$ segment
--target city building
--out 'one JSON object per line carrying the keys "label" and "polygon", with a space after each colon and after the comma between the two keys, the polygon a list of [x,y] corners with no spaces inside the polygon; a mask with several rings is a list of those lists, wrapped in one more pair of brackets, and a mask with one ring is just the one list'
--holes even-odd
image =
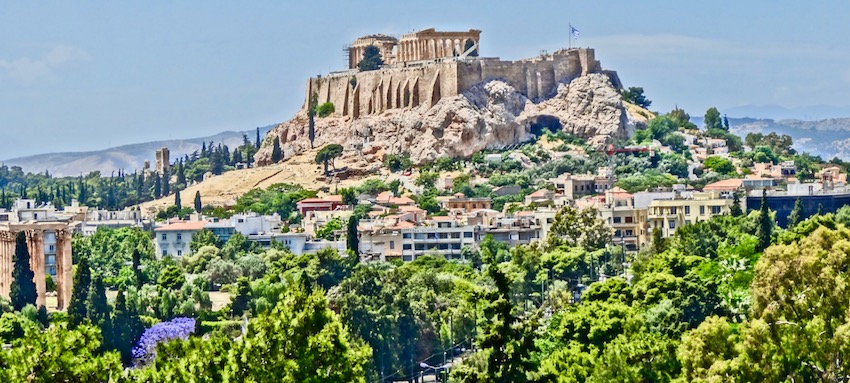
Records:
{"label": "city building", "polygon": [[297,202],[296,206],[300,213],[303,215],[310,211],[328,211],[335,210],[341,206],[343,206],[342,197],[341,195],[330,195],[322,198],[308,198]]}
{"label": "city building", "polygon": [[446,210],[453,210],[458,209],[466,212],[481,209],[491,209],[491,200],[489,197],[477,198],[470,198],[466,197],[461,193],[457,193],[451,198],[446,199],[442,204],[442,208]]}
{"label": "city building", "polygon": [[677,228],[700,221],[704,221],[718,215],[728,214],[734,199],[721,197],[721,192],[713,191],[711,192],[695,192],[686,198],[679,195],[671,199],[655,199],[647,207],[648,230],[660,229],[664,238],[672,236]]}
{"label": "city building", "polygon": [[161,257],[172,256],[180,257],[192,255],[190,245],[193,235],[204,229],[207,221],[181,221],[167,224],[154,230],[154,242],[156,249],[156,254]]}

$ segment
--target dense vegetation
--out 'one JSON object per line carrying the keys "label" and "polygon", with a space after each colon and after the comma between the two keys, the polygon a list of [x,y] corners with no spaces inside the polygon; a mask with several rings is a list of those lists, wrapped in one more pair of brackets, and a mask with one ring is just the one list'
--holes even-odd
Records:
{"label": "dense vegetation", "polygon": [[[845,296],[847,252],[850,247],[850,206],[834,214],[816,215],[785,230],[775,227],[769,210],[720,217],[681,228],[672,239],[660,239],[636,255],[627,255],[628,269],[616,247],[605,246],[610,232],[589,213],[566,208],[555,218],[552,237],[543,244],[510,248],[487,237],[478,249],[464,248],[464,261],[425,256],[409,263],[365,263],[327,251],[297,257],[279,246],[264,251],[237,235],[222,245],[211,233],[195,236],[192,245],[197,254],[179,261],[152,258],[150,238],[136,229],[104,230],[89,238],[76,238],[74,245],[79,257],[72,302],[67,313],[39,314],[31,303],[17,310],[5,303],[0,321],[0,336],[13,347],[0,353],[0,381],[83,381],[132,380],[156,382],[279,381],[361,382],[411,378],[419,374],[421,362],[435,367],[454,359],[453,382],[520,382],[829,381],[848,372],[841,356],[848,345],[844,333],[850,322]],[[231,301],[214,310],[208,290],[230,290]],[[118,290],[114,299],[106,299],[106,285]]]}

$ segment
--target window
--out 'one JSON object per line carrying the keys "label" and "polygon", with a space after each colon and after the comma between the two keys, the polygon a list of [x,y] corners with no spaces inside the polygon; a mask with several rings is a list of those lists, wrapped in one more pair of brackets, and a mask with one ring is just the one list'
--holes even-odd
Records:
{"label": "window", "polygon": [[473,233],[471,232],[464,232],[463,235],[464,238],[473,238]]}
{"label": "window", "polygon": [[625,217],[625,223],[633,223],[634,220],[633,217],[629,216],[627,217]]}
{"label": "window", "polygon": [[613,217],[613,223],[616,224],[620,224],[622,222],[622,218],[620,217]]}
{"label": "window", "polygon": [[670,220],[669,223],[669,229],[675,229],[676,227],[676,221],[672,220]]}
{"label": "window", "polygon": [[166,233],[162,233],[161,238],[161,240],[167,240],[167,235]]}
{"label": "window", "polygon": [[412,236],[411,233],[403,233],[402,236],[403,239],[411,239]]}
{"label": "window", "polygon": [[684,209],[685,215],[690,215],[690,206],[685,206]]}
{"label": "window", "polygon": [[406,250],[412,250],[412,245],[410,244],[403,244],[403,248],[401,249]]}
{"label": "window", "polygon": [[614,235],[614,237],[621,237],[622,235],[621,231],[619,230],[615,230]]}
{"label": "window", "polygon": [[390,250],[391,249],[395,249],[395,241],[393,240],[392,239],[389,243]]}
{"label": "window", "polygon": [[699,214],[701,215],[705,215],[705,206],[700,206],[700,210]]}
{"label": "window", "polygon": [[167,250],[163,249],[161,252],[161,254],[163,257],[167,256]]}
{"label": "window", "polygon": [[670,214],[673,215],[677,214],[677,208],[675,207],[670,207]]}
{"label": "window", "polygon": [[49,245],[48,247],[48,251],[51,252],[55,252],[55,245]]}
{"label": "window", "polygon": [[460,237],[460,233],[458,232],[453,232],[455,233],[451,233],[451,238],[455,239],[459,239]]}
{"label": "window", "polygon": [[181,241],[182,239],[182,233],[178,233],[177,236],[177,241]]}
{"label": "window", "polygon": [[626,230],[625,232],[625,236],[627,237],[631,237],[635,235],[634,234],[633,230]]}
{"label": "window", "polygon": [[183,254],[182,255],[182,250],[177,250],[177,254],[178,256],[182,256]]}
{"label": "window", "polygon": [[712,215],[716,215],[721,213],[721,207],[719,206],[711,206],[711,213]]}

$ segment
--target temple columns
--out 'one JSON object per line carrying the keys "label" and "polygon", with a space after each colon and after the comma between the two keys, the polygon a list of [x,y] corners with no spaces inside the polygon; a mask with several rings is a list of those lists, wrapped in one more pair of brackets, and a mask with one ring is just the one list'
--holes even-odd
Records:
{"label": "temple columns", "polygon": [[9,298],[11,290],[13,263],[15,243],[15,233],[4,231],[0,233],[0,297]]}
{"label": "temple columns", "polygon": [[56,285],[57,301],[57,306],[59,310],[63,310],[70,301],[72,289],[72,246],[71,233],[67,230],[56,230],[56,265],[57,281]]}
{"label": "temple columns", "polygon": [[36,307],[46,306],[46,289],[44,243],[44,232],[40,230],[26,230],[27,242],[30,258],[30,267],[34,274],[33,280],[36,286],[37,297],[36,302]]}

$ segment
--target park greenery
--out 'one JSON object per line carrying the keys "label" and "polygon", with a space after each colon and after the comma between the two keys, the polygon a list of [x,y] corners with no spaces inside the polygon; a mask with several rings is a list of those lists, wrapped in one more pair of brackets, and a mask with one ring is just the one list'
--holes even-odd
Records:
{"label": "park greenery", "polygon": [[[0,381],[276,382],[281,381],[352,382],[412,380],[421,373],[420,363],[437,366],[454,359],[451,380],[459,382],[743,382],[828,381],[850,370],[841,357],[849,345],[845,333],[850,324],[846,296],[848,251],[850,243],[850,208],[804,219],[785,229],[776,227],[769,209],[718,217],[680,228],[672,238],[655,237],[653,244],[635,254],[623,254],[609,244],[610,233],[592,211],[564,207],[556,216],[551,235],[544,243],[511,247],[487,237],[478,248],[464,248],[462,260],[423,255],[412,262],[361,262],[355,257],[328,250],[297,256],[277,244],[263,250],[237,234],[223,243],[209,232],[193,237],[194,255],[180,260],[153,258],[151,238],[136,229],[102,229],[94,237],[75,239],[76,266],[73,296],[67,312],[39,313],[33,296],[0,305],[0,337],[12,347],[0,352]],[[213,306],[209,291],[229,291],[228,302]]]}

